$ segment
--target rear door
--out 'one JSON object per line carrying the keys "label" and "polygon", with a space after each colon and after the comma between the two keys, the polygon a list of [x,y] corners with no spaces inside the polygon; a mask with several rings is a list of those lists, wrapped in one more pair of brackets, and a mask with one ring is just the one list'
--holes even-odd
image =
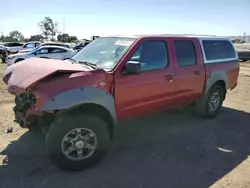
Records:
{"label": "rear door", "polygon": [[205,81],[205,72],[203,60],[201,47],[198,39],[186,38],[178,38],[173,40],[174,51],[175,57],[175,79],[176,87],[175,91],[176,93],[175,97],[180,105],[191,102],[199,97],[202,92]]}
{"label": "rear door", "polygon": [[61,48],[53,47],[51,47],[49,51],[49,57],[53,59],[64,59],[66,57],[67,51]]}
{"label": "rear door", "polygon": [[139,116],[157,111],[167,107],[171,102],[171,97],[174,87],[173,76],[174,72],[172,64],[170,63],[169,56],[168,41],[166,40],[155,39],[149,40],[144,39],[140,42],[133,48],[134,52],[129,59],[129,61],[139,61],[142,65],[142,72],[139,74],[122,75],[121,72],[116,72],[115,83],[115,95],[117,114],[119,120],[123,119],[127,119]]}

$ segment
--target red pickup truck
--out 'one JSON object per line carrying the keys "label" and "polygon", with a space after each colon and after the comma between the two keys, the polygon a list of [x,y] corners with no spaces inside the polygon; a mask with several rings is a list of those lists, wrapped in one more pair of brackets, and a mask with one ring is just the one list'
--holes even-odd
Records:
{"label": "red pickup truck", "polygon": [[22,127],[34,132],[42,131],[46,133],[46,149],[49,157],[54,164],[63,170],[78,170],[85,169],[95,164],[104,156],[110,141],[114,140],[115,132],[118,122],[178,106],[191,105],[202,117],[213,118],[217,116],[228,91],[236,88],[239,71],[238,55],[231,41],[227,38],[165,35],[152,35],[150,36],[133,36],[127,37],[123,36],[101,37],[93,41],[70,59],[63,61],[46,59],[31,58],[6,68],[3,80],[8,86],[8,91],[15,96],[15,121]]}

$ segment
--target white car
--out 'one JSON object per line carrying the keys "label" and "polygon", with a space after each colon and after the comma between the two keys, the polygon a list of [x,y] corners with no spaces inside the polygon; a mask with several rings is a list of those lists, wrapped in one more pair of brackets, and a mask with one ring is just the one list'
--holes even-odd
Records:
{"label": "white car", "polygon": [[23,46],[11,47],[7,47],[7,49],[9,53],[9,54],[16,53],[22,50],[26,50],[33,49],[40,45],[42,43],[38,41],[31,41],[29,42],[28,42],[22,45]]}
{"label": "white car", "polygon": [[[48,43],[43,43],[38,46],[35,48],[36,49],[42,46],[60,46],[64,47],[69,48],[71,49],[70,45],[64,43],[52,42],[46,42]],[[27,53],[33,50],[35,49],[34,48],[28,48],[23,50],[18,51],[18,53]]]}
{"label": "white car", "polygon": [[77,52],[71,49],[59,46],[43,46],[38,48],[37,48],[30,52],[26,53],[19,53],[7,56],[6,61],[8,66],[32,57],[40,58],[55,59],[63,60],[71,58],[71,57]]}

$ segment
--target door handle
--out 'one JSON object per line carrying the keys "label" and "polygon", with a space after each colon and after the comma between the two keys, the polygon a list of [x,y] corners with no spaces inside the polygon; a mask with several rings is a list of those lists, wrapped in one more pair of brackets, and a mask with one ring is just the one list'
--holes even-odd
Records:
{"label": "door handle", "polygon": [[165,75],[165,79],[170,80],[174,79],[173,78],[173,76],[171,75]]}
{"label": "door handle", "polygon": [[201,74],[200,71],[196,70],[197,71],[194,71],[195,76],[196,75],[200,75]]}

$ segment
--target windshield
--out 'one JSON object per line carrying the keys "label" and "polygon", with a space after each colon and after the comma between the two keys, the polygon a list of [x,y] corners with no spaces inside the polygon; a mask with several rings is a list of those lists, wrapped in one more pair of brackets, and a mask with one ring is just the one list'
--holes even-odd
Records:
{"label": "windshield", "polygon": [[114,68],[121,58],[126,52],[136,39],[131,38],[109,37],[99,37],[93,41],[76,54],[71,58],[73,61],[81,63],[82,62],[88,62],[92,64],[94,64],[98,67],[103,68],[101,69],[111,70]]}

